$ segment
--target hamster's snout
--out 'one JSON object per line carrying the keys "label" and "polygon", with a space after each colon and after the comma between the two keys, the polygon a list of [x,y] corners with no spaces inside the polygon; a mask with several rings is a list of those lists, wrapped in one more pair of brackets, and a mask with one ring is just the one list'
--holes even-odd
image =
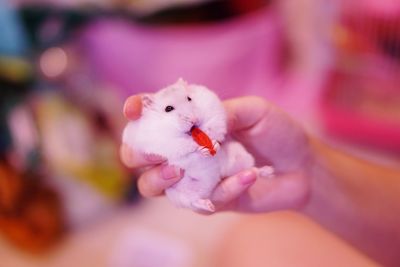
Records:
{"label": "hamster's snout", "polygon": [[186,122],[190,124],[191,126],[196,125],[198,125],[199,121],[200,120],[196,117],[183,116],[182,119]]}
{"label": "hamster's snout", "polygon": [[199,127],[199,119],[195,117],[183,117],[184,121],[188,123],[189,125],[187,133],[190,135],[191,131],[194,127]]}
{"label": "hamster's snout", "polygon": [[192,118],[191,120],[190,118],[190,123],[193,125],[198,125],[199,121],[198,118]]}

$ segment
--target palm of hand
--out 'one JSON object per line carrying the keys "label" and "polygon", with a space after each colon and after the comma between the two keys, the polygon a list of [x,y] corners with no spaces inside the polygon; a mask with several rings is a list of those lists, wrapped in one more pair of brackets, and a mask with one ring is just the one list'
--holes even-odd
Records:
{"label": "palm of hand", "polygon": [[[228,115],[229,128],[233,137],[243,144],[255,157],[257,166],[272,165],[276,173],[272,179],[266,178],[258,178],[256,182],[239,196],[224,206],[224,209],[230,209],[247,212],[256,212],[297,208],[302,206],[308,198],[309,188],[309,180],[311,164],[311,152],[309,146],[308,138],[301,126],[292,121],[286,114],[267,102],[260,98],[252,97],[245,97],[245,98],[230,100],[225,103]],[[218,189],[227,191],[232,189],[228,188],[224,189]]]}

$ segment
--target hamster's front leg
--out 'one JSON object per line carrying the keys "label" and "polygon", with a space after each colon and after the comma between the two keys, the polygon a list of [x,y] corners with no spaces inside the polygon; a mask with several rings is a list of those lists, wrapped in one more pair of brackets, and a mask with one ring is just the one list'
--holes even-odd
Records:
{"label": "hamster's front leg", "polygon": [[197,148],[197,152],[198,150],[203,156],[207,157],[211,156],[211,152],[210,152],[209,148],[208,148],[205,146],[200,146]]}
{"label": "hamster's front leg", "polygon": [[219,142],[216,140],[212,140],[212,147],[200,146],[196,149],[204,156],[208,156],[207,157],[215,155],[219,150],[221,146]]}
{"label": "hamster's front leg", "polygon": [[249,168],[254,167],[255,163],[254,157],[246,150],[242,144],[236,141],[230,140],[223,143],[221,150],[219,154],[220,160],[220,172],[222,177],[228,177],[238,173]]}
{"label": "hamster's front leg", "polygon": [[218,140],[214,140],[212,142],[213,146],[213,150],[214,148],[215,152],[218,152],[220,148],[221,147],[220,142],[216,141]]}

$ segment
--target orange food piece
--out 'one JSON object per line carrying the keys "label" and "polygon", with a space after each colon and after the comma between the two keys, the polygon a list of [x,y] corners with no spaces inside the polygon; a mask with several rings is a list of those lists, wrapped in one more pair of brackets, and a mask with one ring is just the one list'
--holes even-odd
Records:
{"label": "orange food piece", "polygon": [[197,127],[192,127],[191,132],[190,130],[193,140],[199,145],[207,148],[212,156],[214,156],[216,153],[213,144],[211,140],[206,133],[205,133]]}

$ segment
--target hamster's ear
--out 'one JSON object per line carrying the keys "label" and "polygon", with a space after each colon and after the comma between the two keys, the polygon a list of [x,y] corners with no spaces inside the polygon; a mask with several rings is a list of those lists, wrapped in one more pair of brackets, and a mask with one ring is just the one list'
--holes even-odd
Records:
{"label": "hamster's ear", "polygon": [[177,82],[179,84],[184,85],[182,86],[186,87],[188,86],[187,82],[180,77]]}
{"label": "hamster's ear", "polygon": [[142,102],[143,108],[144,108],[148,109],[152,107],[154,103],[154,97],[152,95],[148,94],[144,94],[143,96],[142,94]]}

